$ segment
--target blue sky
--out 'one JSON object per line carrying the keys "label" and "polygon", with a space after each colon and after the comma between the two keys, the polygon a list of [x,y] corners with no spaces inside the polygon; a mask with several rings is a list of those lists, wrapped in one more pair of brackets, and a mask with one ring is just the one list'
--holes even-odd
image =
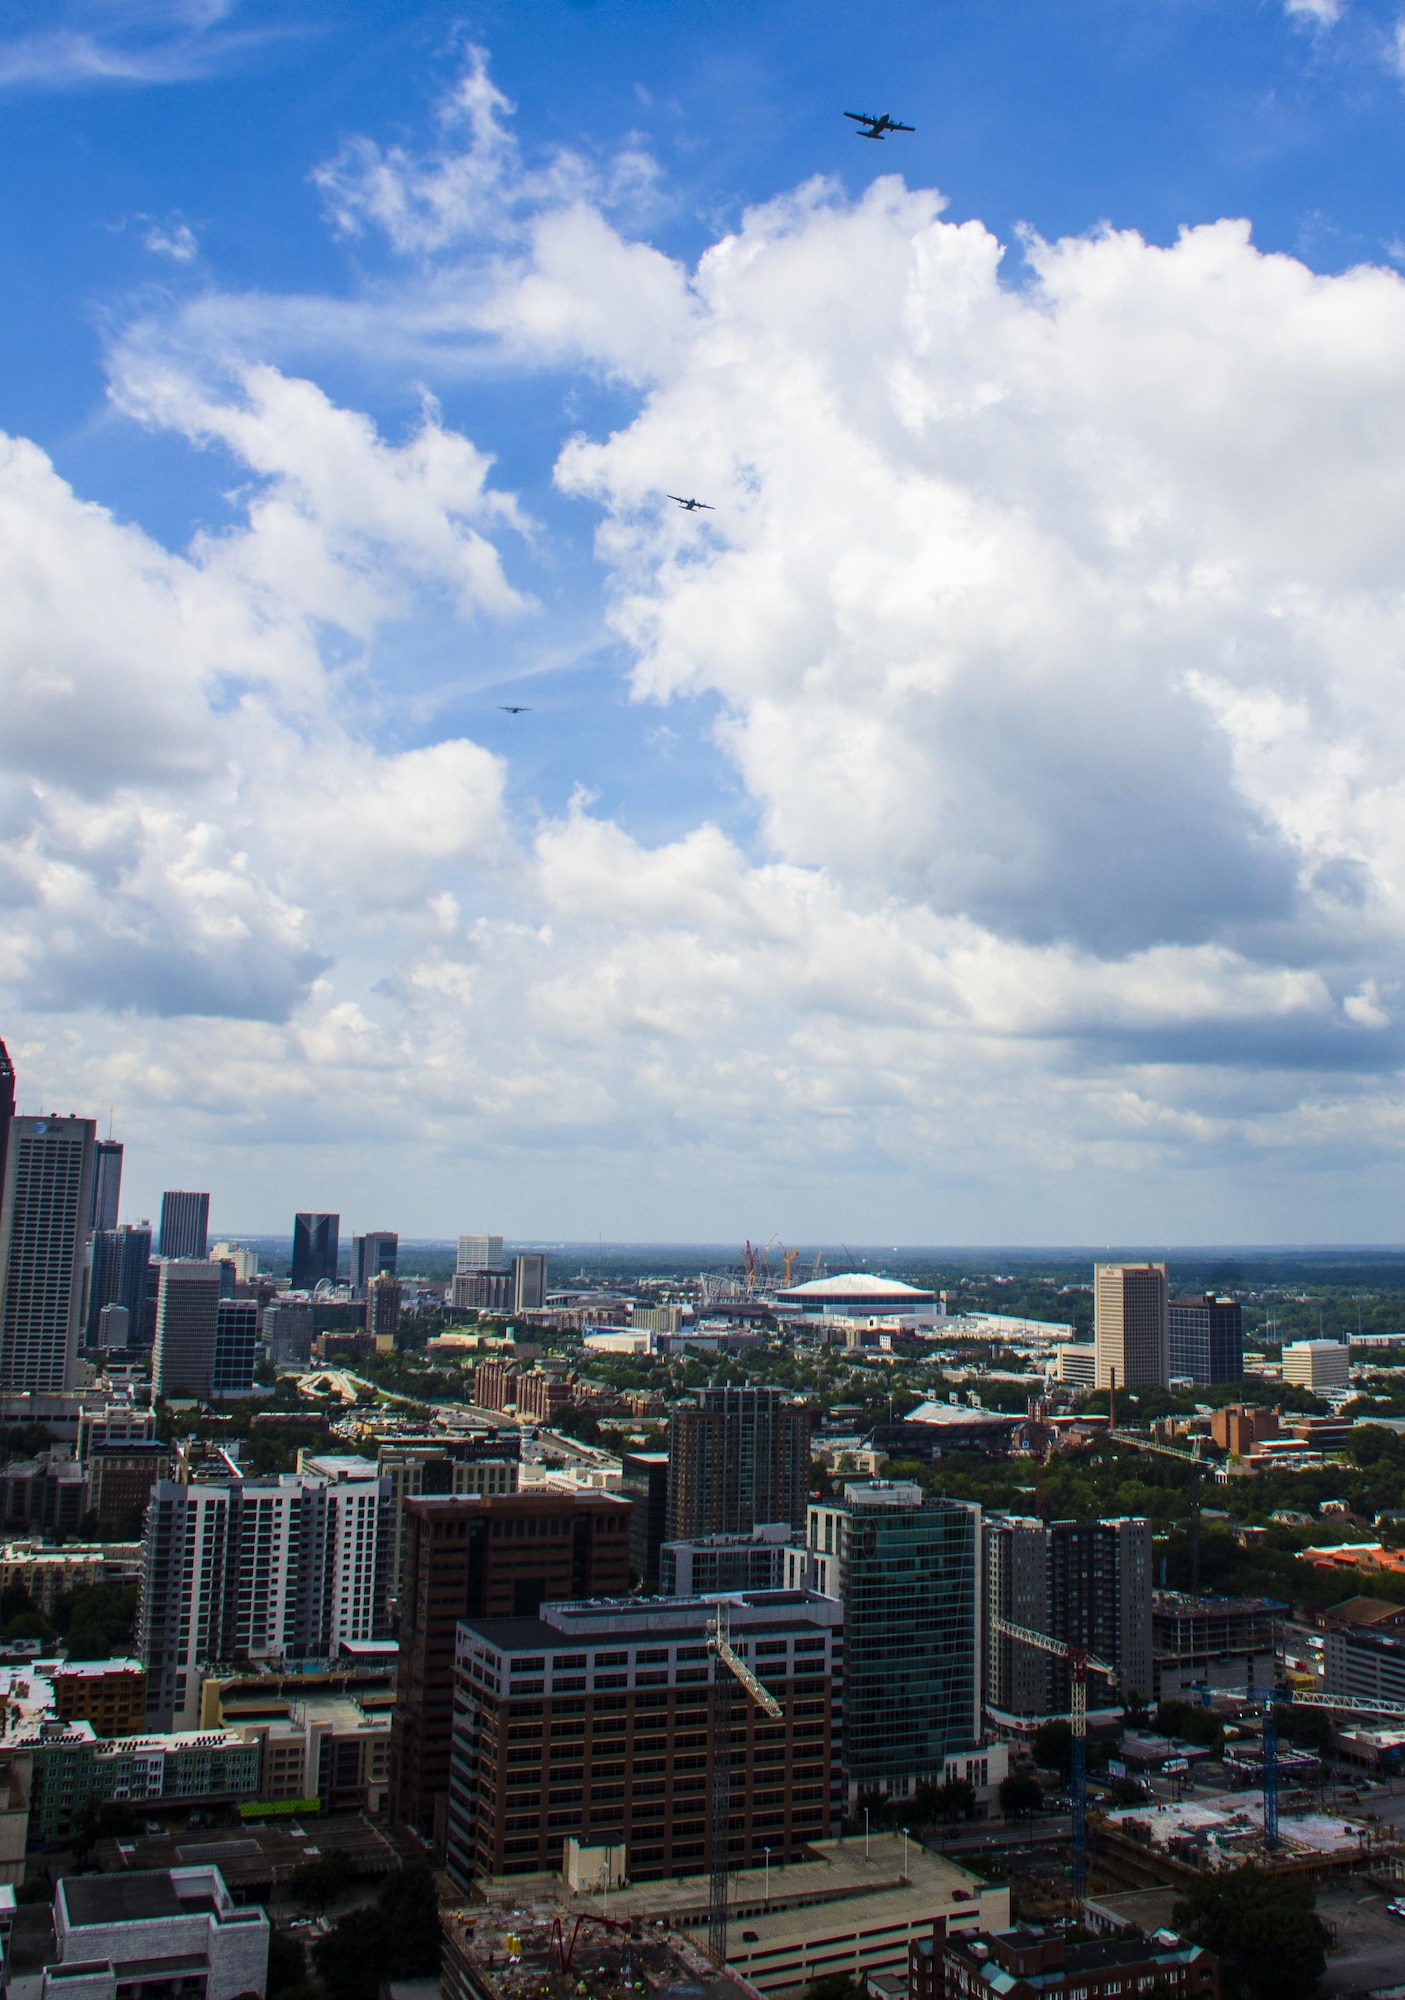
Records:
{"label": "blue sky", "polygon": [[[116,1112],[135,1214],[167,1184],[212,1186],[221,1228],[273,1228],[302,1205],[424,1234],[491,1225],[519,1235],[901,1237],[907,1240],[1386,1240],[1398,1235],[1404,819],[1395,776],[1405,364],[1402,27],[1390,8],[1343,0],[1176,6],[595,4],[403,9],[72,3],[0,12],[0,409],[11,633],[0,682],[0,1024],[31,1097]],[[907,118],[914,134],[865,145],[840,114],[862,107]],[[714,515],[674,516],[667,492],[702,492]]]}

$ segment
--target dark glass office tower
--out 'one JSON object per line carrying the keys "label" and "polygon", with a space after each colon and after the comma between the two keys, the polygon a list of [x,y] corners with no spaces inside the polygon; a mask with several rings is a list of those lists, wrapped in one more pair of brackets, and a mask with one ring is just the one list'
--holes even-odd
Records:
{"label": "dark glass office tower", "polygon": [[398,1269],[398,1233],[386,1230],[376,1230],[353,1236],[352,1281],[357,1292],[364,1294],[373,1279],[379,1276],[396,1278]]}
{"label": "dark glass office tower", "polygon": [[295,1216],[291,1270],[291,1288],[296,1291],[313,1291],[319,1282],[336,1283],[338,1271],[339,1253],[339,1213],[299,1212]]}
{"label": "dark glass office tower", "polygon": [[92,1213],[89,1225],[96,1231],[111,1231],[118,1226],[123,1149],[122,1143],[110,1140],[96,1142]]}
{"label": "dark glass office tower", "polygon": [[1169,1304],[1169,1372],[1172,1377],[1185,1377],[1200,1385],[1239,1381],[1243,1375],[1242,1309],[1238,1301],[1208,1293],[1201,1296],[1172,1299]]}
{"label": "dark glass office tower", "polygon": [[942,1782],[951,1757],[976,1749],[981,1743],[979,1548],[982,1510],[973,1504],[925,1496],[918,1485],[906,1482],[847,1482],[842,1497],[810,1504],[809,1554],[822,1590],[841,1599],[844,1607],[844,1765],[849,1798],[871,1790],[904,1797],[918,1781]]}
{"label": "dark glass office tower", "polygon": [[210,1197],[208,1193],[183,1191],[167,1191],[162,1198],[158,1251],[160,1258],[205,1261],[208,1249],[208,1218]]}
{"label": "dark glass office tower", "polygon": [[0,1197],[2,1197],[5,1184],[5,1167],[10,1123],[14,1116],[16,1099],[16,1082],[14,1068],[4,1043],[0,1040]]}
{"label": "dark glass office tower", "polygon": [[144,1344],[145,1309],[152,1236],[149,1227],[122,1226],[98,1231],[94,1237],[89,1281],[86,1338],[89,1346],[99,1345],[99,1318],[105,1306],[116,1305],[126,1309],[129,1316],[129,1341],[134,1347]]}

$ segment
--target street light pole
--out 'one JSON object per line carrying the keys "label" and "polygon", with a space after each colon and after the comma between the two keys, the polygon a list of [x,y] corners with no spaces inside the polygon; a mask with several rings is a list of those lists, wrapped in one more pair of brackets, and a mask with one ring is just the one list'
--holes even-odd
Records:
{"label": "street light pole", "polygon": [[902,1830],[904,1843],[903,1856],[903,1878],[906,1882],[908,1874],[908,1829],[905,1825]]}
{"label": "street light pole", "polygon": [[769,1869],[771,1849],[766,1846],[763,1851],[765,1858],[765,1904],[769,1911]]}
{"label": "street light pole", "polygon": [[869,1810],[866,1806],[864,1809],[865,1831],[865,1855],[866,1861],[869,1857]]}

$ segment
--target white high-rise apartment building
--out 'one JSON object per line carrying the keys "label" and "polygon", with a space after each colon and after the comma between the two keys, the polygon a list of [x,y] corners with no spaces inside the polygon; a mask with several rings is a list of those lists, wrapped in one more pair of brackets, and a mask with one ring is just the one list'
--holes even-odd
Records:
{"label": "white high-rise apartment building", "polygon": [[378,1639],[386,1633],[386,1585],[391,1539],[389,1484],[369,1460],[332,1455],[302,1458],[298,1472],[266,1478],[221,1477],[158,1481],[146,1516],[137,1644],[148,1671],[148,1728],[197,1728],[201,1680],[211,1663],[236,1660],[282,1661],[334,1657],[343,1641]]}
{"label": "white high-rise apartment building", "polygon": [[504,1241],[502,1236],[472,1234],[459,1236],[456,1266],[457,1275],[480,1270],[502,1268]]}

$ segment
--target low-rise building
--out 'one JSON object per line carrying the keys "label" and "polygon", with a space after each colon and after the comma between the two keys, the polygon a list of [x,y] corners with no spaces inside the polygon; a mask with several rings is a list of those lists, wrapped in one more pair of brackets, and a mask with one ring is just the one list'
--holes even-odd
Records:
{"label": "low-rise building", "polygon": [[1279,1411],[1258,1406],[1227,1405],[1214,1410],[1211,1417],[1211,1438],[1221,1449],[1233,1456],[1248,1457],[1261,1442],[1279,1437]]}
{"label": "low-rise building", "polygon": [[269,1939],[268,1917],[260,1905],[236,1906],[217,1867],[183,1867],[110,1876],[66,1876],[59,1881],[53,1909],[57,1962],[45,1968],[42,2000],[126,2000],[239,2000],[266,1992]]}
{"label": "low-rise building", "polygon": [[256,1797],[259,1787],[258,1749],[233,1730],[175,1732],[115,1738],[95,1745],[93,1794],[101,1801],[140,1803],[161,1800],[236,1800]]}
{"label": "low-rise building", "polygon": [[12,1891],[24,1881],[28,1843],[29,1802],[27,1766],[6,1748],[0,1746],[0,1891],[7,1887]]}
{"label": "low-rise building", "polygon": [[1321,1340],[1307,1340],[1289,1343],[1282,1349],[1282,1381],[1312,1390],[1349,1386],[1349,1349],[1345,1342]]}
{"label": "low-rise building", "polygon": [[67,1845],[93,1800],[96,1736],[90,1722],[63,1723],[51,1718],[25,1724],[7,1733],[4,1747],[16,1758],[27,1781],[29,1796],[28,1846]]}
{"label": "low-rise building", "polygon": [[374,1815],[384,1810],[388,1786],[391,1724],[390,1709],[366,1710],[350,1695],[324,1694],[289,1703],[283,1715],[235,1722],[234,1731],[257,1753],[255,1787],[258,1799],[268,1802],[317,1798],[323,1811],[364,1811]]}
{"label": "low-rise building", "polygon": [[929,1937],[914,1942],[909,1955],[908,2000],[987,2000],[995,1993],[1005,2000],[1103,2000],[1103,1996],[1149,1993],[1219,2000],[1219,1961],[1212,1953],[1168,1931],[1158,1931],[1148,1939],[1113,1938],[1105,1942],[1068,1943],[1061,1933],[1023,1927],[1001,1931],[950,1932],[938,1924]]}
{"label": "low-rise building", "polygon": [[141,1573],[142,1544],[138,1541],[50,1546],[35,1540],[11,1541],[0,1549],[0,1589],[7,1592],[22,1587],[41,1612],[51,1613],[57,1599],[77,1589],[112,1583],[127,1585],[138,1581]]}
{"label": "low-rise building", "polygon": [[153,1439],[96,1444],[87,1458],[88,1510],[104,1528],[140,1522],[154,1482],[170,1476],[174,1460],[169,1446]]}
{"label": "low-rise building", "polygon": [[53,1692],[53,1713],[59,1721],[88,1720],[100,1738],[137,1734],[145,1724],[146,1674],[144,1664],[135,1658],[85,1662],[53,1661],[44,1666]]}
{"label": "low-rise building", "polygon": [[0,1531],[7,1535],[76,1534],[87,1509],[87,1484],[83,1467],[67,1456],[45,1451],[30,1460],[13,1460],[0,1467]]}
{"label": "low-rise building", "polygon": [[1091,1389],[1096,1385],[1096,1347],[1091,1343],[1064,1341],[1054,1351],[1055,1379],[1062,1385]]}

